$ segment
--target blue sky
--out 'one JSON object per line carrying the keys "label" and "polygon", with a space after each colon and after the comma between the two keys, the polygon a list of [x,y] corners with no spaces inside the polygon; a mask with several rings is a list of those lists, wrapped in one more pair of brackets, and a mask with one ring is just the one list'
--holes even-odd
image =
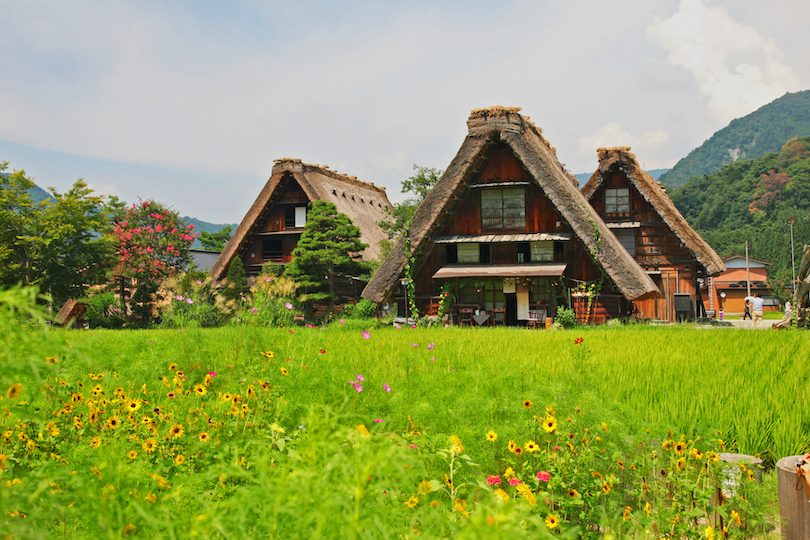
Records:
{"label": "blue sky", "polygon": [[0,159],[34,177],[39,185],[65,191],[81,176],[100,193],[116,195],[129,202],[154,197],[183,213],[211,222],[239,222],[269,176],[274,158],[297,157],[386,187],[391,201],[401,200],[399,186],[416,165],[445,168],[465,136],[469,110],[494,105],[518,106],[539,125],[571,172],[580,173],[595,170],[597,146],[630,145],[646,169],[669,167],[729,122],[788,92],[810,89],[810,3],[795,1],[707,0],[585,1],[423,2],[115,1],[0,1],[0,65],[4,65],[0,96]]}

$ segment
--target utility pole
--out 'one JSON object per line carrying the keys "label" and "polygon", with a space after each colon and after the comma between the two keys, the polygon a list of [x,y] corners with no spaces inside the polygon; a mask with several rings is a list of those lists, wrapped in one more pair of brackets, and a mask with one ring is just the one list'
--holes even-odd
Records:
{"label": "utility pole", "polygon": [[788,220],[790,225],[791,247],[792,273],[792,278],[791,289],[795,297],[795,285],[796,281],[795,272],[795,254],[794,241],[793,228],[795,220],[791,215]]}
{"label": "utility pole", "polygon": [[749,257],[748,241],[746,240],[745,246],[746,262],[746,276],[747,292],[747,296],[751,296],[750,278]]}

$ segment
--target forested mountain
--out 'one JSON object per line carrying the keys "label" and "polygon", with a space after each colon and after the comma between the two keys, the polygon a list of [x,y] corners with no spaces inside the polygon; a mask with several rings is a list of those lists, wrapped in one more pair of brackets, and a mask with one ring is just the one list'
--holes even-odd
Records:
{"label": "forested mountain", "polygon": [[693,178],[679,188],[670,188],[669,196],[694,229],[722,256],[745,253],[745,241],[749,242],[750,256],[774,263],[769,269],[769,280],[789,283],[792,275],[789,218],[793,217],[796,252],[800,257],[802,244],[810,242],[810,137],[790,139],[778,152],[770,153],[756,159],[738,161],[725,166],[715,173]]}
{"label": "forested mountain", "polygon": [[794,93],[788,93],[744,117],[736,119],[682,159],[671,169],[660,177],[660,181],[667,186],[680,186],[692,177],[717,172],[722,166],[739,160],[752,159],[762,156],[770,152],[778,152],[785,142],[794,137],[810,136],[810,90]]}

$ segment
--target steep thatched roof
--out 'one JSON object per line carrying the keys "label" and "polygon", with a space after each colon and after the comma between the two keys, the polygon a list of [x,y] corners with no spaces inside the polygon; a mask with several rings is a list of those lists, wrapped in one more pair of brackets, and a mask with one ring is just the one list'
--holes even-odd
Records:
{"label": "steep thatched roof", "polygon": [[329,170],[328,166],[302,163],[300,159],[284,158],[275,161],[271,176],[211,269],[212,279],[223,279],[232,261],[251,239],[256,228],[262,226],[268,211],[276,200],[284,182],[291,177],[299,184],[310,201],[321,200],[334,203],[338,211],[348,216],[361,231],[361,241],[369,246],[360,253],[362,260],[370,261],[379,257],[379,242],[387,237],[377,223],[385,218],[384,208],[391,207],[384,188]]}
{"label": "steep thatched roof", "polygon": [[582,188],[582,193],[589,201],[611,172],[621,170],[644,198],[654,207],[664,221],[693,255],[697,261],[705,267],[709,275],[715,276],[725,271],[724,263],[710,245],[703,240],[691,227],[656,180],[640,168],[635,155],[630,151],[630,147],[598,148],[599,167]]}
{"label": "steep thatched roof", "polygon": [[59,326],[68,326],[72,320],[83,316],[87,310],[87,304],[75,301],[74,299],[68,299],[53,319],[53,323]]}
{"label": "steep thatched roof", "polygon": [[[578,190],[576,179],[565,170],[556,157],[555,151],[543,137],[539,129],[526,117],[519,114],[516,108],[495,107],[472,111],[468,121],[468,134],[459,151],[441,178],[416,211],[410,225],[411,253],[418,255],[433,240],[433,236],[453,213],[455,206],[470,182],[486,161],[488,148],[502,141],[508,146],[572,228],[579,239],[592,252],[625,297],[636,300],[660,294],[656,286],[622,246]],[[379,268],[362,294],[364,298],[381,303],[397,282],[405,266],[404,240],[400,240]]]}

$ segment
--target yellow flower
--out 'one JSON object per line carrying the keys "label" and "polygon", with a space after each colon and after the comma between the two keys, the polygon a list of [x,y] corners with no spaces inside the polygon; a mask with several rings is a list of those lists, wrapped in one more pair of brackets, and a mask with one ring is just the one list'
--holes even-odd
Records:
{"label": "yellow flower", "polygon": [[416,497],[412,496],[404,503],[407,507],[412,509],[415,508],[419,501],[420,500]]}
{"label": "yellow flower", "polygon": [[153,438],[149,437],[142,443],[142,448],[148,453],[150,453],[154,451],[157,447],[156,441]]}
{"label": "yellow flower", "polygon": [[650,510],[651,506],[649,502],[646,502],[645,505],[644,510],[648,518],[650,515]]}
{"label": "yellow flower", "polygon": [[749,481],[754,481],[755,477],[754,473],[753,471],[749,469],[748,472],[748,477]]}
{"label": "yellow flower", "polygon": [[718,439],[718,445],[724,450],[726,450],[726,446],[725,442],[721,439]]}
{"label": "yellow flower", "polygon": [[451,450],[456,453],[459,454],[464,452],[464,448],[462,443],[459,437],[455,435],[450,436],[450,441],[452,445]]}
{"label": "yellow flower", "polygon": [[198,384],[194,386],[194,393],[198,396],[202,396],[206,395],[207,391],[206,387],[202,384]]}
{"label": "yellow flower", "polygon": [[524,449],[528,452],[533,453],[539,450],[539,448],[537,444],[532,440],[531,440],[526,443],[525,442]]}
{"label": "yellow flower", "polygon": [[666,451],[672,450],[672,449],[674,445],[675,444],[673,440],[667,439],[669,440],[665,440],[662,444],[662,449]]}
{"label": "yellow flower", "polygon": [[532,403],[531,400],[527,399],[523,401],[523,406],[525,409],[529,409],[532,407]]}
{"label": "yellow flower", "polygon": [[604,494],[607,494],[611,492],[612,486],[607,482],[603,482],[602,486],[602,490]]}
{"label": "yellow flower", "polygon": [[132,450],[128,452],[127,457],[132,460],[136,459],[138,455],[138,452],[134,450]]}
{"label": "yellow flower", "polygon": [[418,488],[420,492],[424,495],[428,495],[432,490],[432,486],[430,481],[423,481],[419,484]]}
{"label": "yellow flower", "polygon": [[267,358],[270,359],[274,358],[274,352],[272,351],[264,351],[266,352],[261,352],[262,355]]}
{"label": "yellow flower", "polygon": [[512,477],[515,476],[515,471],[510,467],[509,467],[505,470],[504,475],[504,476],[507,480]]}
{"label": "yellow flower", "polygon": [[572,488],[570,489],[569,489],[567,493],[568,497],[573,498],[577,498],[579,495],[578,491],[576,489]]}
{"label": "yellow flower", "polygon": [[7,392],[7,398],[14,399],[18,398],[22,391],[22,385],[19,383],[13,383],[9,388]]}
{"label": "yellow flower", "polygon": [[435,500],[433,501],[432,501],[430,505],[432,509],[433,508],[438,508],[440,505],[439,501]]}
{"label": "yellow flower", "polygon": [[105,428],[113,429],[117,429],[120,425],[120,420],[117,416],[113,416],[109,418],[105,424]]}
{"label": "yellow flower", "polygon": [[703,537],[707,540],[714,540],[715,536],[713,527],[707,526],[704,530],[704,532]]}
{"label": "yellow flower", "polygon": [[691,458],[697,460],[702,460],[703,459],[703,455],[701,451],[696,448],[692,448],[689,453],[690,457]]}
{"label": "yellow flower", "polygon": [[185,459],[183,455],[182,454],[178,454],[175,458],[174,463],[177,465],[182,465],[185,461]]}
{"label": "yellow flower", "polygon": [[553,514],[549,514],[545,519],[545,524],[548,528],[552,530],[558,527],[559,523],[559,517]]}
{"label": "yellow flower", "polygon": [[497,489],[493,492],[499,500],[503,501],[504,502],[508,501],[510,498],[509,494],[504,490],[499,488],[500,489]]}
{"label": "yellow flower", "polygon": [[545,432],[549,434],[554,433],[557,429],[557,421],[555,417],[548,415],[543,421],[542,426]]}
{"label": "yellow flower", "polygon": [[281,366],[280,370],[283,375],[288,376],[289,374],[288,370],[286,368],[282,367]]}
{"label": "yellow flower", "polygon": [[516,487],[518,494],[526,500],[530,505],[535,506],[536,504],[536,499],[531,489],[525,484],[518,484]]}
{"label": "yellow flower", "polygon": [[674,450],[675,449],[676,454],[681,455],[685,453],[686,448],[686,444],[684,441],[680,441],[675,444]]}
{"label": "yellow flower", "polygon": [[172,372],[176,372],[177,371],[179,366],[178,365],[177,363],[170,363],[168,370]]}
{"label": "yellow flower", "polygon": [[203,432],[198,435],[198,439],[202,442],[208,442],[209,440],[209,435],[207,432]]}
{"label": "yellow flower", "polygon": [[47,357],[46,360],[49,364],[53,365],[53,364],[57,363],[57,358],[55,357]]}
{"label": "yellow flower", "polygon": [[486,435],[486,440],[490,442],[495,442],[497,439],[497,433],[493,431],[489,431]]}
{"label": "yellow flower", "polygon": [[511,439],[508,443],[508,449],[510,452],[514,452],[516,447],[517,447],[516,443],[512,440]]}
{"label": "yellow flower", "polygon": [[153,493],[150,493],[146,495],[145,500],[150,503],[152,503],[156,502],[157,498]]}
{"label": "yellow flower", "polygon": [[132,523],[128,524],[124,527],[122,535],[125,537],[129,536],[130,534],[134,535],[137,530],[136,525],[135,527]]}
{"label": "yellow flower", "polygon": [[603,429],[607,434],[608,431],[608,427],[606,423],[605,422],[601,422],[601,425]]}
{"label": "yellow flower", "polygon": [[0,453],[0,470],[2,470],[6,468],[6,461],[8,456],[6,454],[2,453]]}
{"label": "yellow flower", "polygon": [[359,433],[364,437],[368,437],[370,436],[370,432],[368,430],[363,424],[356,425],[355,432]]}
{"label": "yellow flower", "polygon": [[101,440],[99,436],[93,436],[89,445],[92,448],[98,448],[101,444]]}
{"label": "yellow flower", "polygon": [[555,412],[551,406],[547,406],[545,407],[547,414],[547,416],[555,416]]}
{"label": "yellow flower", "polygon": [[169,431],[170,435],[177,438],[181,437],[184,433],[184,427],[178,424],[176,424],[171,427]]}
{"label": "yellow flower", "polygon": [[465,501],[461,499],[456,499],[454,503],[454,510],[459,512],[464,515],[464,516],[469,518],[469,513],[465,510],[466,506],[466,501]]}
{"label": "yellow flower", "polygon": [[623,520],[626,521],[630,516],[632,511],[632,507],[628,506],[627,505],[623,513]]}

